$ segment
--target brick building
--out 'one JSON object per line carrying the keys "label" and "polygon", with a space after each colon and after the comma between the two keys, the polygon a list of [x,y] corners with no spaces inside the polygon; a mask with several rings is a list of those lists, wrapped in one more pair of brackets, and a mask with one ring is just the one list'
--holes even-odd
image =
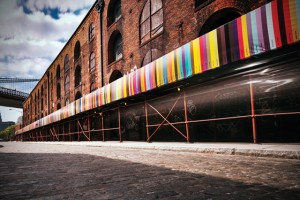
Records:
{"label": "brick building", "polygon": [[75,32],[45,73],[24,104],[24,127],[17,134],[17,140],[43,141],[120,140],[157,141],[222,141],[255,142],[259,141],[276,142],[291,142],[300,141],[299,133],[300,107],[300,70],[294,66],[299,66],[300,19],[297,10],[300,4],[298,0],[276,1],[248,0],[122,0],[98,0],[92,7]]}
{"label": "brick building", "polygon": [[[139,68],[148,63],[207,32],[240,16],[266,3],[264,0],[251,0],[246,1],[236,0],[230,0],[226,1],[220,0],[127,0],[105,0],[102,9],[101,24],[98,4],[97,0],[69,40],[47,70],[37,85],[33,90],[23,105],[24,113],[24,124],[25,126],[55,111],[86,94],[108,83],[113,81],[134,69]],[[102,46],[100,42],[100,35],[102,38]],[[102,27],[102,32],[100,32],[100,24]]]}

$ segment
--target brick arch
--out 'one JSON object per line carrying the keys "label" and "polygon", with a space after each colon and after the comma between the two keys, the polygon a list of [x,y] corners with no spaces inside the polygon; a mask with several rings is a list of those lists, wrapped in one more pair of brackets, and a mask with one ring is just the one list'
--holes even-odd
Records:
{"label": "brick arch", "polygon": [[218,11],[213,14],[205,21],[200,30],[198,36],[204,35],[204,34],[221,26],[241,16],[242,15],[241,11],[235,8],[225,8]]}
{"label": "brick arch", "polygon": [[111,75],[109,80],[109,84],[110,83],[124,76],[123,75],[119,70],[114,70]]}

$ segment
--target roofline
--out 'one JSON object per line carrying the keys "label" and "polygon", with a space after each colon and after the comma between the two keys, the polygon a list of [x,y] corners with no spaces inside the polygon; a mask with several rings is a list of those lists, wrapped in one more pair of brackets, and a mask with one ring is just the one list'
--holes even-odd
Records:
{"label": "roofline", "polygon": [[76,33],[79,29],[83,23],[87,18],[95,7],[97,2],[97,0],[95,0],[94,4],[92,6],[87,13],[83,19],[77,27],[76,29],[69,39],[57,55],[48,67],[45,72],[41,77],[37,84],[36,85],[32,90],[28,96],[24,101],[22,104],[23,106],[24,104],[28,99],[31,96],[32,92],[36,89],[38,85],[46,74],[50,68],[58,58],[59,56],[67,46],[70,42],[73,37],[74,37]]}

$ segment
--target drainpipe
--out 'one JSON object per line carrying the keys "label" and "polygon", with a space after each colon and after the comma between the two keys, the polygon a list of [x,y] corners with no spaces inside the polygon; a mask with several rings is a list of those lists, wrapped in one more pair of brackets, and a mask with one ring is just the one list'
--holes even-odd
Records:
{"label": "drainpipe", "polygon": [[47,111],[47,115],[51,114],[50,113],[50,77],[49,72],[48,70],[47,77],[47,108],[48,106]]}
{"label": "drainpipe", "polygon": [[105,86],[104,85],[104,77],[103,60],[103,42],[102,25],[102,16],[104,5],[104,0],[97,0],[96,9],[97,9],[100,16],[99,15],[100,21],[99,19],[100,29],[100,59],[99,64],[101,71],[101,87]]}

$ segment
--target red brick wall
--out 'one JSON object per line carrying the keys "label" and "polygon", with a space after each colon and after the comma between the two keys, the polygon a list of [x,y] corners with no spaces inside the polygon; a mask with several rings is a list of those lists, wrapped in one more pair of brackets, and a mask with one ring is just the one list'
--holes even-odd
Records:
{"label": "red brick wall", "polygon": [[[190,41],[198,36],[203,25],[215,12],[225,9],[232,9],[240,14],[244,14],[264,4],[266,0],[215,0],[200,9],[195,9],[195,5],[194,0],[162,0],[163,6],[163,24],[164,30],[160,35],[144,44],[140,44],[140,29],[139,31],[140,15],[147,0],[121,0],[121,18],[111,25],[109,25],[107,20],[109,4],[115,0],[105,0],[105,4],[102,16],[103,20],[102,32],[103,36],[103,65],[105,85],[109,82],[110,75],[115,70],[119,70],[123,74],[129,72],[134,66],[141,67],[143,59],[147,52],[152,49],[157,49],[161,51],[163,55]],[[41,114],[46,115],[53,112],[57,109],[57,104],[60,103],[62,107],[65,106],[65,101],[68,97],[72,103],[75,99],[75,91],[80,90],[83,95],[90,92],[91,75],[89,72],[89,56],[93,50],[96,56],[96,70],[93,74],[97,87],[101,87],[100,52],[100,34],[99,15],[95,7],[93,8],[63,49],[51,65],[41,80],[31,94],[31,98],[28,98],[24,103],[24,116],[30,115],[31,121],[27,118],[25,125],[33,122],[35,117],[41,117]],[[119,31],[123,39],[123,58],[110,64],[108,61],[109,41],[112,35],[115,31]],[[74,88],[75,75],[74,57],[74,48],[77,41],[81,43],[81,56],[82,82],[81,89]],[[70,64],[70,90],[69,94],[65,94],[64,89],[64,59],[66,54],[69,54]],[[41,97],[34,102],[34,96],[41,87],[44,83],[44,106],[39,108],[37,112],[33,112],[36,102],[40,105]],[[90,43],[89,39],[89,26],[92,21],[95,26],[95,37]],[[50,78],[50,102],[49,100],[50,111],[48,111],[47,94],[48,81],[47,77],[48,71]],[[57,100],[56,91],[56,87],[59,81],[61,85],[61,98]],[[56,68],[60,64],[60,80],[56,80]],[[25,109],[30,104],[30,109]]]}

